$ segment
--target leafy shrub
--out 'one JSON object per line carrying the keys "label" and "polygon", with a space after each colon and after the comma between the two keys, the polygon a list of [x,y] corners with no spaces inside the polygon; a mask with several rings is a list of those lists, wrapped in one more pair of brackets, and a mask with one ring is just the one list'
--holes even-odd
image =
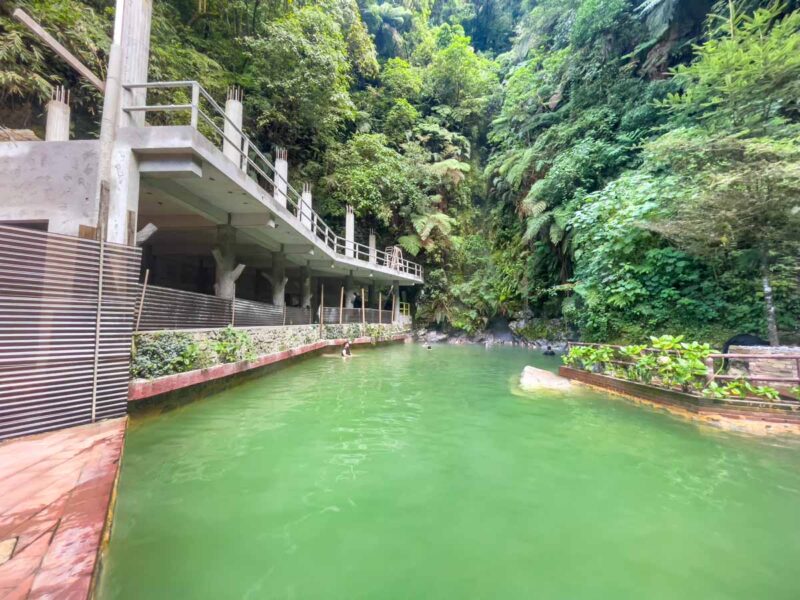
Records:
{"label": "leafy shrub", "polygon": [[227,363],[236,362],[244,360],[252,360],[255,358],[254,343],[248,331],[241,329],[237,329],[230,326],[215,333],[212,339],[212,348],[220,363]]}
{"label": "leafy shrub", "polygon": [[189,334],[176,332],[165,332],[136,336],[132,352],[131,375],[134,378],[152,379],[158,377],[192,370],[206,366],[211,362],[206,350],[198,345]]}

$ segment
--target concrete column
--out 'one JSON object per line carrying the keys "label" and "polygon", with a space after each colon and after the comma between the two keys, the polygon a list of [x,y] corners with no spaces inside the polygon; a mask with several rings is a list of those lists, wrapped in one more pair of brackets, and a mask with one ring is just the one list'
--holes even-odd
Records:
{"label": "concrete column", "polygon": [[217,244],[212,253],[216,264],[215,283],[215,295],[222,298],[230,299],[234,298],[236,281],[244,269],[246,265],[237,263],[235,252],[236,230],[229,225],[218,225],[217,230]]}
{"label": "concrete column", "polygon": [[355,257],[354,235],[355,231],[354,220],[354,210],[352,206],[348,205],[346,209],[345,238],[346,242],[345,255],[350,258]]}
{"label": "concrete column", "polygon": [[392,322],[397,324],[400,320],[400,285],[398,280],[394,280],[392,284],[392,291],[395,296],[395,299],[393,304],[394,308],[394,312],[392,316]]}
{"label": "concrete column", "polygon": [[62,86],[57,86],[52,90],[51,99],[46,108],[47,114],[45,137],[45,141],[68,141],[70,132],[70,119],[69,92]]}
{"label": "concrete column", "polygon": [[313,291],[312,279],[308,268],[304,267],[301,271],[301,308],[312,307],[312,289]]}
{"label": "concrete column", "polygon": [[123,9],[116,11],[113,43],[110,51],[102,118],[98,199],[98,230],[106,229],[106,241],[123,244],[135,244],[135,231],[139,197],[139,179],[138,164],[131,148],[120,141],[117,132],[119,127],[144,126],[144,112],[127,114],[122,110],[123,106],[141,105],[146,103],[146,89],[124,90],[121,85],[147,82],[150,50],[150,40],[153,0],[117,0],[117,6]]}
{"label": "concrete column", "polygon": [[[123,11],[121,45],[122,62],[120,79],[122,85],[134,83],[147,83],[148,75],[153,0],[122,0],[124,5]],[[123,90],[122,96],[126,105],[144,105],[147,94],[145,88],[128,91]],[[120,126],[144,126],[145,114],[141,112],[128,114],[121,111]]]}
{"label": "concrete column", "polygon": [[345,279],[344,287],[345,291],[344,295],[345,303],[345,308],[350,308],[350,309],[354,307],[354,301],[356,294],[356,289],[354,280],[352,275],[348,275]]}
{"label": "concrete column", "polygon": [[300,216],[301,224],[309,229],[309,230],[314,231],[313,226],[314,225],[312,216],[313,208],[313,202],[310,184],[304,182],[302,193],[302,204],[300,210]]}
{"label": "concrete column", "polygon": [[285,306],[285,291],[288,278],[285,271],[286,267],[286,263],[285,256],[279,252],[275,252],[272,256],[272,264],[270,273],[261,272],[262,276],[270,282],[272,289],[272,304],[276,306]]}
{"label": "concrete column", "polygon": [[242,89],[234,86],[228,90],[225,108],[225,113],[226,117],[224,124],[223,154],[240,167],[242,159],[240,151],[242,148],[242,135],[238,132],[242,130],[243,116],[243,106],[242,102],[243,94]]}
{"label": "concrete column", "polygon": [[373,264],[377,263],[377,257],[376,238],[374,230],[370,230],[369,239],[368,246],[369,244],[369,262]]}
{"label": "concrete column", "polygon": [[377,300],[376,287],[374,283],[370,283],[368,287],[367,294],[367,307],[370,308],[377,306]]}
{"label": "concrete column", "polygon": [[275,164],[274,197],[277,203],[284,207],[287,205],[288,183],[288,154],[286,149],[277,147],[275,157]]}

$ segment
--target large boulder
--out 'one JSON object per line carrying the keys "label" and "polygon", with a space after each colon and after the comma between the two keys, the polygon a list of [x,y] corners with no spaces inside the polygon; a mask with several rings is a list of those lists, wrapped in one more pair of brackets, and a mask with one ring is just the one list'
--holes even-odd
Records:
{"label": "large boulder", "polygon": [[563,391],[568,390],[572,387],[572,383],[567,379],[545,370],[530,366],[526,366],[523,371],[520,380],[520,387],[524,390],[528,391],[545,390],[552,390]]}

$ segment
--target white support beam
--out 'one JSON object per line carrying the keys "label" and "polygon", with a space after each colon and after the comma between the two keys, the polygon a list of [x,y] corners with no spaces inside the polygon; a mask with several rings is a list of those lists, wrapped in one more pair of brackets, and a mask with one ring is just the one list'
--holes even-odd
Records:
{"label": "white support beam", "polygon": [[269,227],[273,228],[276,226],[274,218],[268,211],[253,213],[231,213],[231,225],[238,228],[264,228]]}
{"label": "white support beam", "polygon": [[282,252],[287,255],[294,254],[305,254],[311,256],[315,255],[314,246],[307,244],[286,244],[282,246]]}

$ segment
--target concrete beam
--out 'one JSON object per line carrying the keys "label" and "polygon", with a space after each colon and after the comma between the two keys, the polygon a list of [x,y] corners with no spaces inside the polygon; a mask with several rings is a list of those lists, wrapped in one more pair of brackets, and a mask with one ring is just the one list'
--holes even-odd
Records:
{"label": "concrete beam", "polygon": [[137,232],[136,237],[136,245],[140,246],[144,244],[158,229],[158,227],[152,223],[147,223],[141,230]]}
{"label": "concrete beam", "polygon": [[197,214],[157,214],[149,215],[145,213],[140,213],[141,217],[157,226],[159,230],[168,231],[193,230],[214,228],[215,224],[211,222],[201,215]]}
{"label": "concrete beam", "polygon": [[166,193],[175,201],[192,211],[204,217],[215,224],[227,224],[228,220],[228,213],[224,210],[213,205],[209,202],[193,194],[172,180],[155,178],[148,180],[148,184]]}
{"label": "concrete beam", "polygon": [[285,244],[281,246],[281,251],[285,254],[303,254],[311,256],[315,254],[315,249],[313,245],[309,244]]}
{"label": "concrete beam", "polygon": [[233,226],[239,228],[264,228],[269,227],[274,228],[276,225],[274,218],[267,210],[263,212],[251,213],[232,213],[230,223]]}
{"label": "concrete beam", "polygon": [[193,154],[139,154],[139,172],[151,178],[169,178],[196,177],[202,177],[203,171],[201,162]]}

